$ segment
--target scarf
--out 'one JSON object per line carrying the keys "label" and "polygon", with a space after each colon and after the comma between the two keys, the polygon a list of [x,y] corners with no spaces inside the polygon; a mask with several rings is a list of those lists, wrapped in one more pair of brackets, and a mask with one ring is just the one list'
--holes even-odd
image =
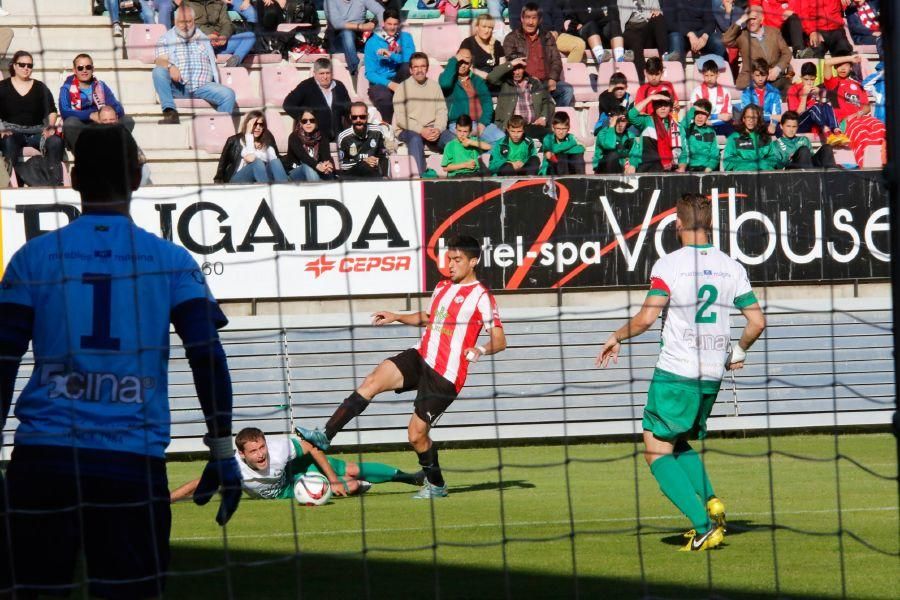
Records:
{"label": "scarf", "polygon": [[866,2],[857,7],[857,13],[861,23],[868,30],[873,33],[880,31],[880,25],[877,18],[877,15],[871,6]]}
{"label": "scarf", "polygon": [[318,156],[318,147],[322,139],[321,131],[317,129],[310,133],[304,131],[298,120],[298,124],[295,131],[299,138],[301,143],[310,157],[315,158]]}
{"label": "scarf", "polygon": [[398,39],[399,39],[399,33],[395,35],[389,35],[382,30],[380,30],[375,34],[382,39],[387,43],[387,48],[389,52],[394,53],[400,53],[401,49]]}
{"label": "scarf", "polygon": [[679,127],[676,120],[670,116],[668,119],[669,123],[669,127],[667,130],[665,121],[654,116],[653,118],[657,143],[658,152],[662,166],[666,170],[670,170],[681,151],[681,143]]}
{"label": "scarf", "polygon": [[[71,75],[67,80],[70,102],[72,109],[78,111],[83,110],[82,103],[82,99],[79,84],[75,76]],[[104,88],[94,76],[90,81],[91,87],[91,95],[94,105],[98,110],[106,105]]]}

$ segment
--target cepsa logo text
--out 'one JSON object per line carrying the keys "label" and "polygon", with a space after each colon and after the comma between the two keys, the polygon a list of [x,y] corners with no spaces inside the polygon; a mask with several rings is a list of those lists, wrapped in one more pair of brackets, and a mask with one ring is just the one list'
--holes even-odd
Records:
{"label": "cepsa logo text", "polygon": [[393,272],[406,271],[411,270],[411,257],[402,255],[345,257],[340,259],[329,259],[325,254],[305,264],[304,271],[312,272],[316,279],[328,272],[333,271],[344,273]]}

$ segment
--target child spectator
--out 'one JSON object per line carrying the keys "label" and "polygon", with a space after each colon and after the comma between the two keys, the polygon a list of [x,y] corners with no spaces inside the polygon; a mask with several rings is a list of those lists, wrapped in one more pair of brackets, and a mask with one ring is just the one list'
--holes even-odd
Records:
{"label": "child spectator", "polygon": [[[670,171],[676,168],[676,162],[681,150],[680,128],[675,117],[672,113],[672,98],[664,89],[636,103],[628,112],[628,121],[638,129],[640,134],[633,143],[624,172],[630,174],[637,172]],[[644,115],[644,109],[652,103],[652,115]]]}
{"label": "child spectator", "polygon": [[630,130],[626,110],[621,107],[616,107],[610,112],[608,125],[599,131],[596,136],[595,151],[593,162],[593,166],[595,174],[602,174],[623,173],[634,137]]}
{"label": "child spectator", "polygon": [[[677,106],[679,100],[675,92],[674,86],[670,82],[662,80],[664,70],[662,60],[658,57],[651,57],[646,60],[645,75],[645,83],[640,86],[636,94],[635,101],[636,104],[650,96],[658,93],[662,91],[666,91],[671,99],[673,106]],[[644,105],[644,114],[650,115],[653,109],[651,104],[648,103]]]}
{"label": "child spectator", "polygon": [[795,84],[789,89],[787,99],[788,109],[799,114],[799,133],[818,133],[822,141],[828,141],[832,143],[840,140],[831,136],[840,134],[834,110],[827,100],[825,89],[816,84],[817,70],[815,63],[807,62],[801,66],[801,81]]}
{"label": "child spectator", "polygon": [[685,121],[682,128],[682,151],[678,158],[678,172],[711,172],[719,169],[720,153],[717,140],[717,132],[707,123],[713,111],[711,102],[703,97],[694,102],[693,106],[688,115],[689,121]]}
{"label": "child spectator", "polygon": [[540,161],[533,140],[525,136],[525,120],[521,115],[513,114],[508,121],[506,128],[507,135],[493,146],[490,156],[489,170],[492,174],[508,176],[531,175],[536,175],[540,167]]}
{"label": "child spectator", "polygon": [[723,156],[724,171],[754,171],[771,170],[775,168],[775,159],[771,139],[763,121],[761,108],[753,103],[744,107],[739,121],[736,125],[736,130],[727,140]]}
{"label": "child spectator", "polygon": [[485,174],[486,170],[480,158],[481,154],[491,148],[490,144],[469,137],[473,128],[473,120],[468,114],[462,114],[455,120],[455,138],[447,143],[443,151],[442,166],[447,173],[449,177],[476,176]]}
{"label": "child spectator", "polygon": [[574,135],[570,133],[570,122],[569,115],[564,112],[556,112],[552,120],[552,133],[547,134],[543,139],[541,144],[544,160],[539,171],[539,175],[568,175],[585,174],[584,152],[585,148],[578,143]]}
{"label": "child spectator", "polygon": [[598,97],[599,118],[594,128],[595,136],[599,131],[607,126],[611,112],[617,108],[627,109],[632,103],[631,97],[627,90],[628,83],[625,74],[617,71],[610,76],[608,89],[603,91]]}
{"label": "child spectator", "polygon": [[765,59],[758,58],[753,60],[752,69],[752,84],[745,89],[742,94],[742,109],[752,104],[760,107],[763,121],[769,128],[769,133],[774,135],[782,110],[782,104],[780,92],[775,86],[768,82],[769,66]]}
{"label": "child spectator", "polygon": [[698,99],[706,99],[712,106],[707,124],[714,129],[717,135],[727,136],[734,131],[732,109],[732,99],[728,91],[718,83],[719,71],[718,64],[713,60],[708,60],[703,63],[701,70],[703,82],[693,90],[689,101],[694,105]]}
{"label": "child spectator", "polygon": [[835,166],[835,160],[831,145],[823,144],[817,152],[813,155],[810,141],[807,137],[797,135],[799,128],[800,116],[794,111],[789,110],[783,114],[781,122],[782,136],[773,140],[773,152],[776,169],[810,169],[815,167],[830,168]]}
{"label": "child spectator", "polygon": [[885,137],[885,128],[883,123],[871,115],[868,95],[860,82],[851,77],[853,65],[861,62],[861,56],[848,53],[838,53],[824,62],[824,87],[836,96],[835,116],[840,128],[845,132],[858,164],[862,164],[862,160],[867,146],[883,144]]}
{"label": "child spectator", "polygon": [[854,43],[858,45],[875,45],[879,58],[883,60],[883,38],[879,20],[880,5],[878,0],[851,0],[850,5],[845,9],[845,16],[849,32]]}

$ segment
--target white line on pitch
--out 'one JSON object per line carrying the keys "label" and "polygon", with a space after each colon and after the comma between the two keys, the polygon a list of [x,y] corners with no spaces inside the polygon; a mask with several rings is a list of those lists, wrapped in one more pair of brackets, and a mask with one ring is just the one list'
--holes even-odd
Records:
{"label": "white line on pitch", "polygon": [[[474,524],[435,525],[437,530],[454,530],[492,527],[500,527],[501,523],[478,523]],[[570,520],[556,520],[554,521],[518,521],[505,523],[507,527],[521,527],[543,525],[562,525],[569,524]],[[620,517],[618,518],[579,519],[571,521],[576,524],[623,522],[637,521],[637,517]],[[426,529],[424,524],[422,527],[383,528],[366,528],[365,533],[384,533],[418,531]],[[271,533],[263,536],[252,534],[242,534],[228,535],[228,539],[288,537],[294,537],[295,533]],[[841,509],[842,513],[865,512],[875,512],[898,511],[897,505],[887,507],[855,508]],[[838,509],[778,511],[779,515],[824,514],[836,513]],[[222,540],[222,536],[171,537],[171,542],[184,541]],[[355,529],[329,530],[316,530],[315,535],[332,534],[341,535],[354,533],[361,534],[363,529]],[[727,513],[729,517],[755,516],[769,516],[771,511],[759,512],[731,512]],[[656,516],[642,516],[640,521],[655,520],[667,520],[684,519],[676,515],[668,516],[654,515]]]}

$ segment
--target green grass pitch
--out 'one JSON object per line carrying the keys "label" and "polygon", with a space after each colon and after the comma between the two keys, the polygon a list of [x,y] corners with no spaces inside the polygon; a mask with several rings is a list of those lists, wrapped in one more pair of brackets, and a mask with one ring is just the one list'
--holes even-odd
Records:
{"label": "green grass pitch", "polygon": [[[898,517],[897,447],[893,436],[881,434],[817,435],[707,440],[706,462],[717,493],[726,502],[730,527],[723,546],[709,553],[676,553],[687,522],[661,494],[633,443],[580,444],[568,446],[568,476],[564,445],[545,445],[443,450],[440,457],[452,495],[433,503],[411,499],[414,487],[383,483],[361,498],[338,499],[323,507],[301,508],[291,502],[244,500],[227,528],[227,544],[214,520],[215,506],[198,507],[189,502],[173,505],[172,571],[166,596],[200,598],[492,598],[724,597],[729,598],[895,598],[900,585],[900,524]],[[413,452],[365,453],[364,458],[416,470]],[[172,487],[198,475],[203,463],[170,462],[169,475]]]}

